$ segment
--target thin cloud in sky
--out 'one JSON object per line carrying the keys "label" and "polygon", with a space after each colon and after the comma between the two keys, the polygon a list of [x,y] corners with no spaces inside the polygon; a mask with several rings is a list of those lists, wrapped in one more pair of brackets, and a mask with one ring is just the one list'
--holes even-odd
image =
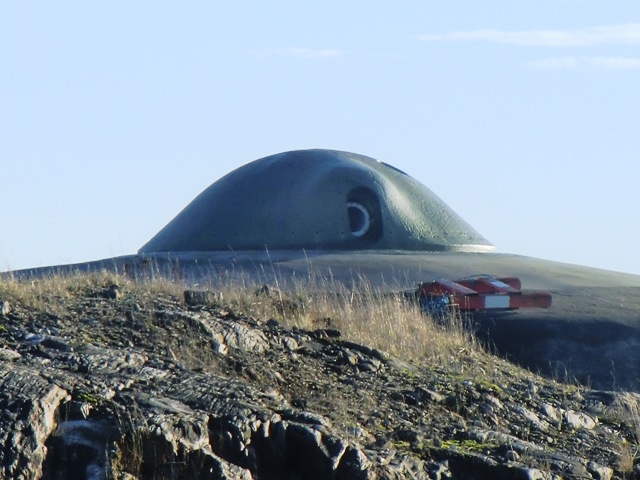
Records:
{"label": "thin cloud in sky", "polygon": [[578,29],[556,30],[501,31],[494,29],[486,29],[452,32],[441,34],[424,34],[418,35],[418,39],[425,42],[443,41],[447,42],[466,41],[479,41],[520,46],[567,47],[581,47],[606,44],[631,45],[640,44],[640,24],[636,23],[613,25]]}
{"label": "thin cloud in sky", "polygon": [[343,52],[337,49],[314,49],[295,47],[288,48],[268,49],[259,51],[258,55],[263,58],[272,57],[289,57],[294,58],[309,59],[332,58],[342,56]]}
{"label": "thin cloud in sky", "polygon": [[604,57],[565,57],[563,58],[553,58],[531,61],[523,64],[524,67],[539,70],[573,70],[584,69],[609,71],[632,70],[640,70],[640,58]]}

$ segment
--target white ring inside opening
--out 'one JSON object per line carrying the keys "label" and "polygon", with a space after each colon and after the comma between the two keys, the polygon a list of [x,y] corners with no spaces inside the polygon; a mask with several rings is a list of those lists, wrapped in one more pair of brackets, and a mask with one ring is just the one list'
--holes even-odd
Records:
{"label": "white ring inside opening", "polygon": [[348,215],[351,232],[354,237],[359,238],[365,235],[369,230],[371,226],[371,218],[367,209],[361,204],[357,202],[350,201],[347,204]]}

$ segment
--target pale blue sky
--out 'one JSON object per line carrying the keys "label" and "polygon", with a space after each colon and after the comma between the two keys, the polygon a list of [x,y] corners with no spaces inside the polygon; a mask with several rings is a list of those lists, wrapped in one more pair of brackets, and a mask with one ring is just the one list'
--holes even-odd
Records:
{"label": "pale blue sky", "polygon": [[502,251],[640,274],[640,187],[640,1],[605,2],[584,0],[404,2],[201,1],[197,2],[134,1],[59,1],[0,2],[0,270],[77,262],[134,253],[208,185],[235,168],[266,155],[301,148],[330,148],[365,154],[399,167],[429,187]]}

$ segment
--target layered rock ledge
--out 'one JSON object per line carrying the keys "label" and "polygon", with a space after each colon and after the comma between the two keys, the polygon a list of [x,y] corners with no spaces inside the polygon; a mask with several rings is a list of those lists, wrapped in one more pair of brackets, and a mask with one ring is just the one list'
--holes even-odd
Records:
{"label": "layered rock ledge", "polygon": [[286,329],[276,319],[259,320],[221,301],[211,292],[188,292],[181,296],[155,292],[151,288],[93,284],[63,297],[27,300],[0,288],[0,478],[31,479],[337,479],[578,479],[640,478],[637,455],[640,420],[639,397],[630,393],[597,391],[547,380],[487,353],[463,349],[442,364],[396,358],[368,346],[343,339],[339,331],[328,328],[313,330]]}

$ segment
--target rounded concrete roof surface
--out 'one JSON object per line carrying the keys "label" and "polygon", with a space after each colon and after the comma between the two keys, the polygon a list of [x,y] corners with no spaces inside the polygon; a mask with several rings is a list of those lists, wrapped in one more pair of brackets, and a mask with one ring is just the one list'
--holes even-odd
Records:
{"label": "rounded concrete roof surface", "polygon": [[463,251],[492,251],[494,247],[425,186],[398,169],[365,156],[346,152],[326,150],[303,150],[283,153],[259,159],[233,171],[207,188],[141,249],[140,253],[183,251],[256,250],[272,249],[372,250]]}

